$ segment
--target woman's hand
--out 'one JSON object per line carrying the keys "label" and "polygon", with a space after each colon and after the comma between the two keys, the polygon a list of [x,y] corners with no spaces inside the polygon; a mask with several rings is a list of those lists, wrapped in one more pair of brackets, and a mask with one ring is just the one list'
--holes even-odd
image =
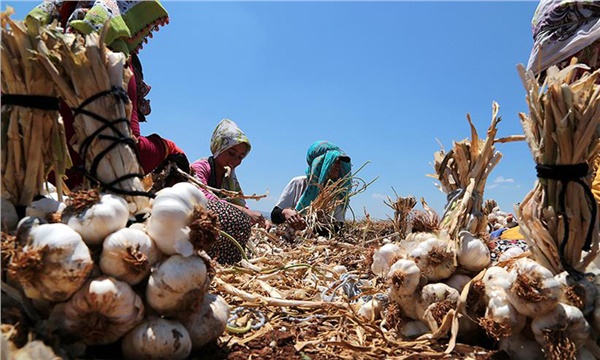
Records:
{"label": "woman's hand", "polygon": [[283,216],[293,229],[302,230],[306,228],[306,223],[303,217],[299,214],[293,209],[289,208],[287,208],[282,211]]}
{"label": "woman's hand", "polygon": [[251,220],[251,225],[258,224],[262,228],[269,230],[271,226],[271,223],[266,219],[264,217],[260,212],[248,209],[247,209],[246,213],[250,216]]}

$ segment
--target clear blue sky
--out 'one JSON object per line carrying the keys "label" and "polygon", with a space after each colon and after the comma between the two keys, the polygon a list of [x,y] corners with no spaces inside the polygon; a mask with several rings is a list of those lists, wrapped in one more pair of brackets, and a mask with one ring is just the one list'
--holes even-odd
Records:
{"label": "clear blue sky", "polygon": [[[426,174],[432,173],[433,154],[440,149],[438,139],[448,151],[453,143],[471,136],[465,114],[470,113],[480,135],[484,136],[490,122],[492,100],[500,104],[499,136],[523,134],[517,113],[527,111],[524,93],[516,68],[517,63],[526,63],[532,45],[531,18],[537,5],[535,1],[481,2],[283,2],[227,2],[163,1],[170,15],[170,23],[157,32],[140,53],[146,80],[153,87],[149,95],[152,106],[149,122],[141,124],[143,135],[157,133],[176,142],[192,160],[209,155],[209,142],[213,129],[222,118],[231,118],[245,131],[252,144],[252,151],[236,171],[245,193],[269,194],[268,198],[248,203],[253,208],[269,213],[287,182],[294,176],[304,174],[306,150],[313,141],[325,139],[336,143],[350,155],[355,169],[370,161],[359,175],[367,181],[380,177],[365,192],[352,198],[351,205],[357,216],[362,217],[365,209],[374,218],[385,219],[393,213],[382,201],[388,196],[395,200],[392,186],[400,196],[424,197],[440,213],[447,200]],[[534,162],[525,142],[496,145],[504,156],[489,178],[483,198],[494,198],[504,211],[512,212],[514,203],[520,202],[535,183]],[[15,19],[23,19],[38,1],[2,1],[2,11],[9,5],[16,9]]]}

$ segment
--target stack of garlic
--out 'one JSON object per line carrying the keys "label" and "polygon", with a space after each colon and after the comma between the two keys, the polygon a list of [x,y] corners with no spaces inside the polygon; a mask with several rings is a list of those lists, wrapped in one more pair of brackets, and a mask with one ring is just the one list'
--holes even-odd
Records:
{"label": "stack of garlic", "polygon": [[[386,244],[373,253],[372,272],[388,284],[389,300],[397,306],[390,313],[405,320],[389,319],[388,323],[394,324],[398,335],[405,338],[417,337],[428,332],[434,333],[439,330],[446,314],[460,303],[460,292],[468,285],[469,291],[465,303],[465,312],[459,318],[459,339],[472,341],[483,333],[514,359],[543,359],[585,358],[591,351],[598,358],[597,349],[587,348],[588,340],[593,338],[592,329],[600,335],[600,311],[594,306],[600,302],[596,285],[586,277],[576,280],[565,272],[555,276],[547,269],[529,258],[516,258],[504,263],[503,267],[490,265],[489,251],[485,243],[468,232],[461,231],[456,245],[437,231],[430,231],[410,235],[398,244]],[[365,308],[358,312],[368,314]],[[451,262],[455,253],[456,263]]]}
{"label": "stack of garlic", "polygon": [[[94,190],[84,190],[72,193],[67,205],[48,198],[31,205],[28,209],[30,215],[20,222],[17,229],[17,240],[23,248],[11,260],[8,267],[9,281],[22,288],[25,295],[49,317],[49,323],[54,329],[74,335],[87,345],[99,345],[115,343],[121,339],[122,353],[125,358],[157,358],[184,359],[197,349],[216,339],[225,331],[230,308],[223,298],[208,292],[211,280],[210,271],[210,259],[205,253],[219,235],[216,216],[206,210],[206,198],[197,187],[189,183],[180,183],[159,191],[153,201],[150,215],[145,223],[135,223],[126,228],[130,218],[129,204],[122,198],[111,194],[102,194]],[[47,223],[45,217],[54,212],[60,212],[60,223]]]}

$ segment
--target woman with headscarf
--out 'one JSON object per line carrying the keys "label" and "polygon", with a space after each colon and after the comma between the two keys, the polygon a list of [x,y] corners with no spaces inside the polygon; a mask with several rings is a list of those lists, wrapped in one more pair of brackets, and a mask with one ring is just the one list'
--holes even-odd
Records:
{"label": "woman with headscarf", "polygon": [[[341,178],[347,178],[342,184],[344,188],[340,195],[344,202],[336,207],[333,215],[339,226],[344,223],[346,210],[349,204],[346,198],[351,185],[351,180],[349,176],[351,169],[350,157],[343,152],[338,146],[330,142],[321,140],[313,143],[308,149],[306,158],[308,165],[305,175],[292,178],[283,191],[277,203],[271,213],[271,219],[274,224],[288,223],[292,228],[300,230],[306,228],[306,223],[301,214],[317,197],[321,189],[330,182],[335,181]],[[322,235],[329,233],[324,229],[319,229]]]}
{"label": "woman with headscarf", "polygon": [[[221,230],[231,236],[244,248],[251,234],[251,226],[255,224],[268,229],[271,225],[260,212],[249,209],[244,199],[229,197],[229,193],[233,192],[243,195],[235,170],[247,155],[251,148],[249,140],[236,123],[228,119],[223,119],[217,126],[212,134],[210,145],[212,156],[196,160],[191,166],[194,176],[202,183],[214,189],[228,190],[228,194],[217,191],[213,192],[206,189],[202,189],[208,200],[208,209],[218,215]],[[221,235],[217,241],[208,252],[209,256],[221,263],[230,264],[240,261],[243,257],[237,246],[225,236]]]}
{"label": "woman with headscarf", "polygon": [[[142,66],[137,54],[152,35],[152,31],[158,31],[159,27],[169,23],[168,13],[158,0],[131,1],[100,0],[90,1],[76,1],[46,0],[26,15],[25,24],[47,25],[57,20],[66,32],[75,32],[85,35],[94,32],[100,32],[107,21],[109,26],[105,41],[109,49],[124,53],[127,57],[127,65],[134,74],[128,83],[127,92],[132,104],[130,123],[132,134],[136,142],[140,164],[146,175],[165,162],[174,161],[182,170],[189,171],[189,163],[184,153],[175,143],[156,134],[141,136],[139,122],[146,122],[146,116],[150,114],[150,101],[145,98],[151,88],[143,80]],[[83,170],[83,160],[69,144],[69,150],[74,166],[67,171],[67,185],[72,188],[81,184],[84,176]],[[60,112],[64,120],[67,139],[71,138],[74,134],[73,122],[74,118],[72,111],[65,102],[61,101]]]}

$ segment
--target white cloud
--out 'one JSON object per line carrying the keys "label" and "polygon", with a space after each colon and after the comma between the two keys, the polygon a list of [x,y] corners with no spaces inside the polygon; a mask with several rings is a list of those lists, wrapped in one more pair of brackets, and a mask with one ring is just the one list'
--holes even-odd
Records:
{"label": "white cloud", "polygon": [[386,195],[381,194],[377,193],[375,193],[371,195],[371,197],[376,199],[383,200],[387,200],[388,196]]}
{"label": "white cloud", "polygon": [[493,182],[494,184],[507,183],[514,183],[514,179],[510,178],[505,178],[501,176],[498,176]]}

